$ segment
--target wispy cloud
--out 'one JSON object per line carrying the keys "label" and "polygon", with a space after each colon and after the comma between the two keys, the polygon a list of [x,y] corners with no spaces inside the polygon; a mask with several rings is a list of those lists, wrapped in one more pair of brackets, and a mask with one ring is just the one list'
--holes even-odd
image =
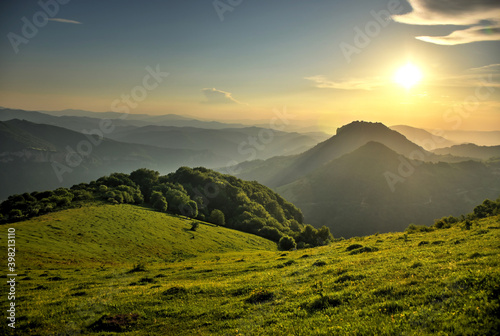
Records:
{"label": "wispy cloud", "polygon": [[61,18],[51,18],[47,20],[52,21],[64,23],[77,24],[82,24],[82,23],[78,21],[65,19]]}
{"label": "wispy cloud", "polygon": [[344,90],[371,90],[382,87],[388,84],[388,81],[383,79],[379,77],[375,77],[363,79],[347,79],[339,81],[333,81],[328,79],[324,76],[320,75],[312,76],[304,78],[313,82],[317,88],[324,88]]}
{"label": "wispy cloud", "polygon": [[231,93],[220,90],[213,88],[203,88],[202,91],[206,97],[206,101],[203,103],[216,104],[237,104],[246,105],[246,104],[239,101],[234,98],[233,98]]}
{"label": "wispy cloud", "polygon": [[465,29],[457,30],[446,36],[418,36],[417,39],[431,43],[443,45],[454,45],[482,41],[489,41],[500,40],[500,2],[497,0],[449,0],[445,1],[441,0],[408,0],[411,5],[413,10],[406,14],[393,16],[393,19],[398,22],[414,25],[453,25],[470,26]]}
{"label": "wispy cloud", "polygon": [[445,77],[437,78],[433,81],[433,84],[442,84],[447,86],[466,87],[478,87],[482,86],[489,87],[500,87],[500,64],[492,64],[482,67],[469,69],[458,75]]}

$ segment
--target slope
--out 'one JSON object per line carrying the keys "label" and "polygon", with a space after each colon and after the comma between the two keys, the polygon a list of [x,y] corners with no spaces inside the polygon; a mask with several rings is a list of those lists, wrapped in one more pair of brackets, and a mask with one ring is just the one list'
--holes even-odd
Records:
{"label": "slope", "polygon": [[[437,160],[438,156],[428,152],[419,146],[413,143],[397,132],[392,130],[380,123],[361,122],[357,121],[344,126],[338,129],[336,135],[305,152],[294,157],[285,157],[281,158],[282,163],[271,160],[268,162],[256,162],[254,166],[249,165],[245,165],[238,177],[245,179],[255,179],[264,184],[274,187],[278,187],[289,183],[310,173],[319,168],[323,165],[343,155],[351,152],[371,141],[380,142],[394,151],[404,156],[417,158],[421,160],[430,161]],[[261,172],[265,174],[265,178],[259,176]],[[234,168],[237,170],[243,166]]]}
{"label": "slope", "polygon": [[[449,147],[455,145],[456,143],[447,139],[444,137],[430,132],[426,130],[405,125],[396,125],[389,128],[396,131],[403,135],[411,141],[428,150],[433,150],[434,148],[438,148]],[[444,130],[442,133],[445,134]]]}
{"label": "slope", "polygon": [[283,132],[256,127],[213,129],[208,129],[189,127],[147,126],[143,127],[126,129],[111,133],[110,138],[124,142],[142,144],[171,148],[199,150],[208,150],[221,156],[226,156],[232,160],[238,162],[254,159],[265,159],[279,155],[288,155],[302,153],[317,144],[316,139],[303,134]]}
{"label": "slope", "polygon": [[439,155],[449,155],[467,157],[473,158],[481,160],[487,160],[495,158],[500,158],[500,146],[480,146],[470,143],[468,144],[457,145],[445,148],[440,148],[433,151],[435,153]]}
{"label": "slope", "polygon": [[[198,256],[184,260],[149,262],[142,272],[131,272],[132,263],[125,265],[69,264],[64,267],[51,267],[50,259],[37,264],[20,258],[23,269],[19,276],[16,306],[20,318],[16,323],[16,330],[23,335],[76,334],[102,335],[120,332],[127,335],[331,335],[496,335],[500,332],[499,303],[500,217],[496,216],[474,221],[468,231],[462,222],[446,229],[383,234],[338,241],[329,246],[305,250],[287,252],[251,251]],[[37,243],[39,253],[44,253],[48,244]],[[19,235],[22,248],[30,245]],[[7,334],[7,325],[2,323],[0,330]],[[24,222],[13,225],[21,229]],[[96,237],[107,242],[112,242],[104,237]],[[20,234],[28,231],[19,229]],[[131,260],[137,256],[131,253]]]}
{"label": "slope", "polygon": [[378,232],[402,231],[409,223],[430,224],[436,218],[470,212],[475,204],[486,198],[496,199],[500,193],[500,186],[496,172],[500,168],[498,164],[487,165],[479,162],[443,163],[425,163],[406,159],[382,144],[374,142],[370,142],[355,151],[331,162],[310,174],[287,185],[282,186],[277,189],[279,193],[303,211],[305,221],[316,226],[326,225],[335,237],[341,236],[348,237],[370,234]]}
{"label": "slope", "polygon": [[222,158],[208,151],[199,151],[184,149],[172,149],[143,145],[124,143],[94,136],[90,138],[83,134],[63,128],[49,125],[39,124],[18,120],[11,120],[3,123],[0,132],[3,141],[0,144],[0,184],[2,188],[0,192],[0,200],[12,194],[28,191],[53,189],[63,186],[69,186],[82,182],[87,182],[113,172],[129,172],[137,168],[146,167],[159,170],[163,173],[168,173],[183,165],[192,166],[204,165],[209,167],[213,167],[227,162],[229,158]]}
{"label": "slope", "polygon": [[16,224],[17,244],[21,247],[17,256],[25,264],[35,265],[39,263],[61,267],[81,267],[87,264],[108,264],[121,265],[136,262],[148,263],[154,261],[177,260],[208,253],[219,253],[249,250],[276,250],[276,244],[260,237],[206,223],[202,223],[194,232],[190,230],[192,220],[185,219],[154,211],[148,208],[125,204],[121,205],[99,205],[67,210],[45,215]]}

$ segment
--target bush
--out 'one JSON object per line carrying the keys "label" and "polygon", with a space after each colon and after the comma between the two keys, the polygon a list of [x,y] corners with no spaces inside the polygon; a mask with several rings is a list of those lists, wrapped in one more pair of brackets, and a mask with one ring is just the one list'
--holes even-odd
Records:
{"label": "bush", "polygon": [[277,229],[273,227],[263,227],[263,228],[259,230],[257,234],[260,236],[276,242],[278,243],[282,236],[282,233]]}
{"label": "bush", "polygon": [[307,305],[307,308],[311,313],[320,310],[324,310],[324,309],[336,307],[342,304],[342,302],[340,299],[336,298],[326,295],[327,296],[322,296],[316,299]]}
{"label": "bush", "polygon": [[454,224],[460,221],[459,220],[459,219],[455,217],[451,216],[447,216],[449,217],[442,217],[442,218],[435,221],[434,226],[435,227],[439,229],[444,229],[449,228]]}
{"label": "bush", "polygon": [[224,214],[221,210],[215,209],[211,212],[209,219],[209,222],[220,226],[224,226],[225,224],[225,218]]}
{"label": "bush", "polygon": [[146,267],[145,264],[141,263],[137,263],[139,264],[135,264],[132,269],[127,272],[127,273],[144,272],[146,271]]}
{"label": "bush", "polygon": [[193,221],[191,224],[191,226],[190,230],[192,231],[196,231],[199,226],[199,223],[197,221]]}
{"label": "bush", "polygon": [[434,228],[429,226],[421,225],[410,224],[406,229],[405,232],[409,233],[424,232],[430,232],[434,230]]}
{"label": "bush", "polygon": [[349,246],[346,249],[346,251],[351,251],[356,249],[361,248],[364,246],[360,244],[353,244]]}
{"label": "bush", "polygon": [[286,236],[282,236],[279,241],[278,246],[280,250],[285,251],[296,249],[297,245],[293,237]]}
{"label": "bush", "polygon": [[274,297],[274,293],[271,292],[267,290],[259,290],[253,292],[250,297],[245,300],[245,302],[253,304],[260,303],[272,300]]}
{"label": "bush", "polygon": [[9,213],[9,218],[14,219],[18,219],[22,218],[23,214],[21,210],[17,209],[12,209]]}

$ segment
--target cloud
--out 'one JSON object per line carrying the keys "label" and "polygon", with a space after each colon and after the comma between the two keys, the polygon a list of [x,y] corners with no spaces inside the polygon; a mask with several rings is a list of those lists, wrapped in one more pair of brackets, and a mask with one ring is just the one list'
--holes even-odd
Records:
{"label": "cloud", "polygon": [[82,24],[82,23],[77,21],[65,19],[59,18],[51,18],[47,20],[52,21],[64,23],[78,24]]}
{"label": "cloud", "polygon": [[215,104],[239,104],[246,105],[246,104],[239,101],[234,98],[233,98],[231,93],[220,90],[218,90],[214,88],[203,88],[202,91],[207,99],[204,103]]}
{"label": "cloud", "polygon": [[309,80],[315,83],[316,88],[325,88],[345,90],[371,90],[385,86],[387,83],[387,81],[377,77],[364,79],[352,79],[337,81],[328,80],[325,76],[319,75],[315,76],[307,77],[305,79]]}
{"label": "cloud", "polygon": [[446,36],[418,36],[417,39],[431,43],[443,45],[454,45],[482,41],[489,41],[500,40],[500,2],[497,0],[429,0],[408,0],[413,10],[407,14],[399,15],[394,15],[392,18],[397,22],[414,25],[446,25],[469,26],[468,28],[454,31],[450,34]]}
{"label": "cloud", "polygon": [[491,64],[476,68],[471,68],[466,70],[460,74],[452,76],[437,76],[428,81],[432,85],[442,86],[463,87],[467,87],[471,88],[476,87],[481,87],[500,88],[500,64]]}

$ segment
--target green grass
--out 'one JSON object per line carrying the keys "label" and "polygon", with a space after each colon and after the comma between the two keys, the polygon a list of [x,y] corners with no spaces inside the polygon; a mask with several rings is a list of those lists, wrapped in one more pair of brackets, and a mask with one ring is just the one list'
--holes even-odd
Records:
{"label": "green grass", "polygon": [[18,245],[21,249],[17,256],[26,264],[46,267],[48,263],[60,267],[70,267],[77,265],[97,263],[107,265],[117,265],[129,262],[143,262],[179,260],[208,253],[219,253],[252,249],[263,250],[276,250],[276,244],[266,239],[206,223],[201,224],[195,232],[191,230],[193,220],[160,213],[147,208],[130,205],[100,205],[62,211],[31,219],[11,226],[16,228]]}
{"label": "green grass", "polygon": [[[390,233],[339,241],[325,247],[287,252],[276,251],[275,245],[258,237],[202,224],[195,232],[188,231],[191,222],[133,206],[102,206],[88,209],[69,210],[11,225],[17,232],[19,280],[17,333],[25,335],[82,334],[110,335],[118,332],[122,335],[493,335],[499,335],[500,231],[500,216],[473,222],[472,230],[464,230],[460,224],[449,229],[411,233]],[[145,269],[130,272],[140,262],[145,263]]]}

